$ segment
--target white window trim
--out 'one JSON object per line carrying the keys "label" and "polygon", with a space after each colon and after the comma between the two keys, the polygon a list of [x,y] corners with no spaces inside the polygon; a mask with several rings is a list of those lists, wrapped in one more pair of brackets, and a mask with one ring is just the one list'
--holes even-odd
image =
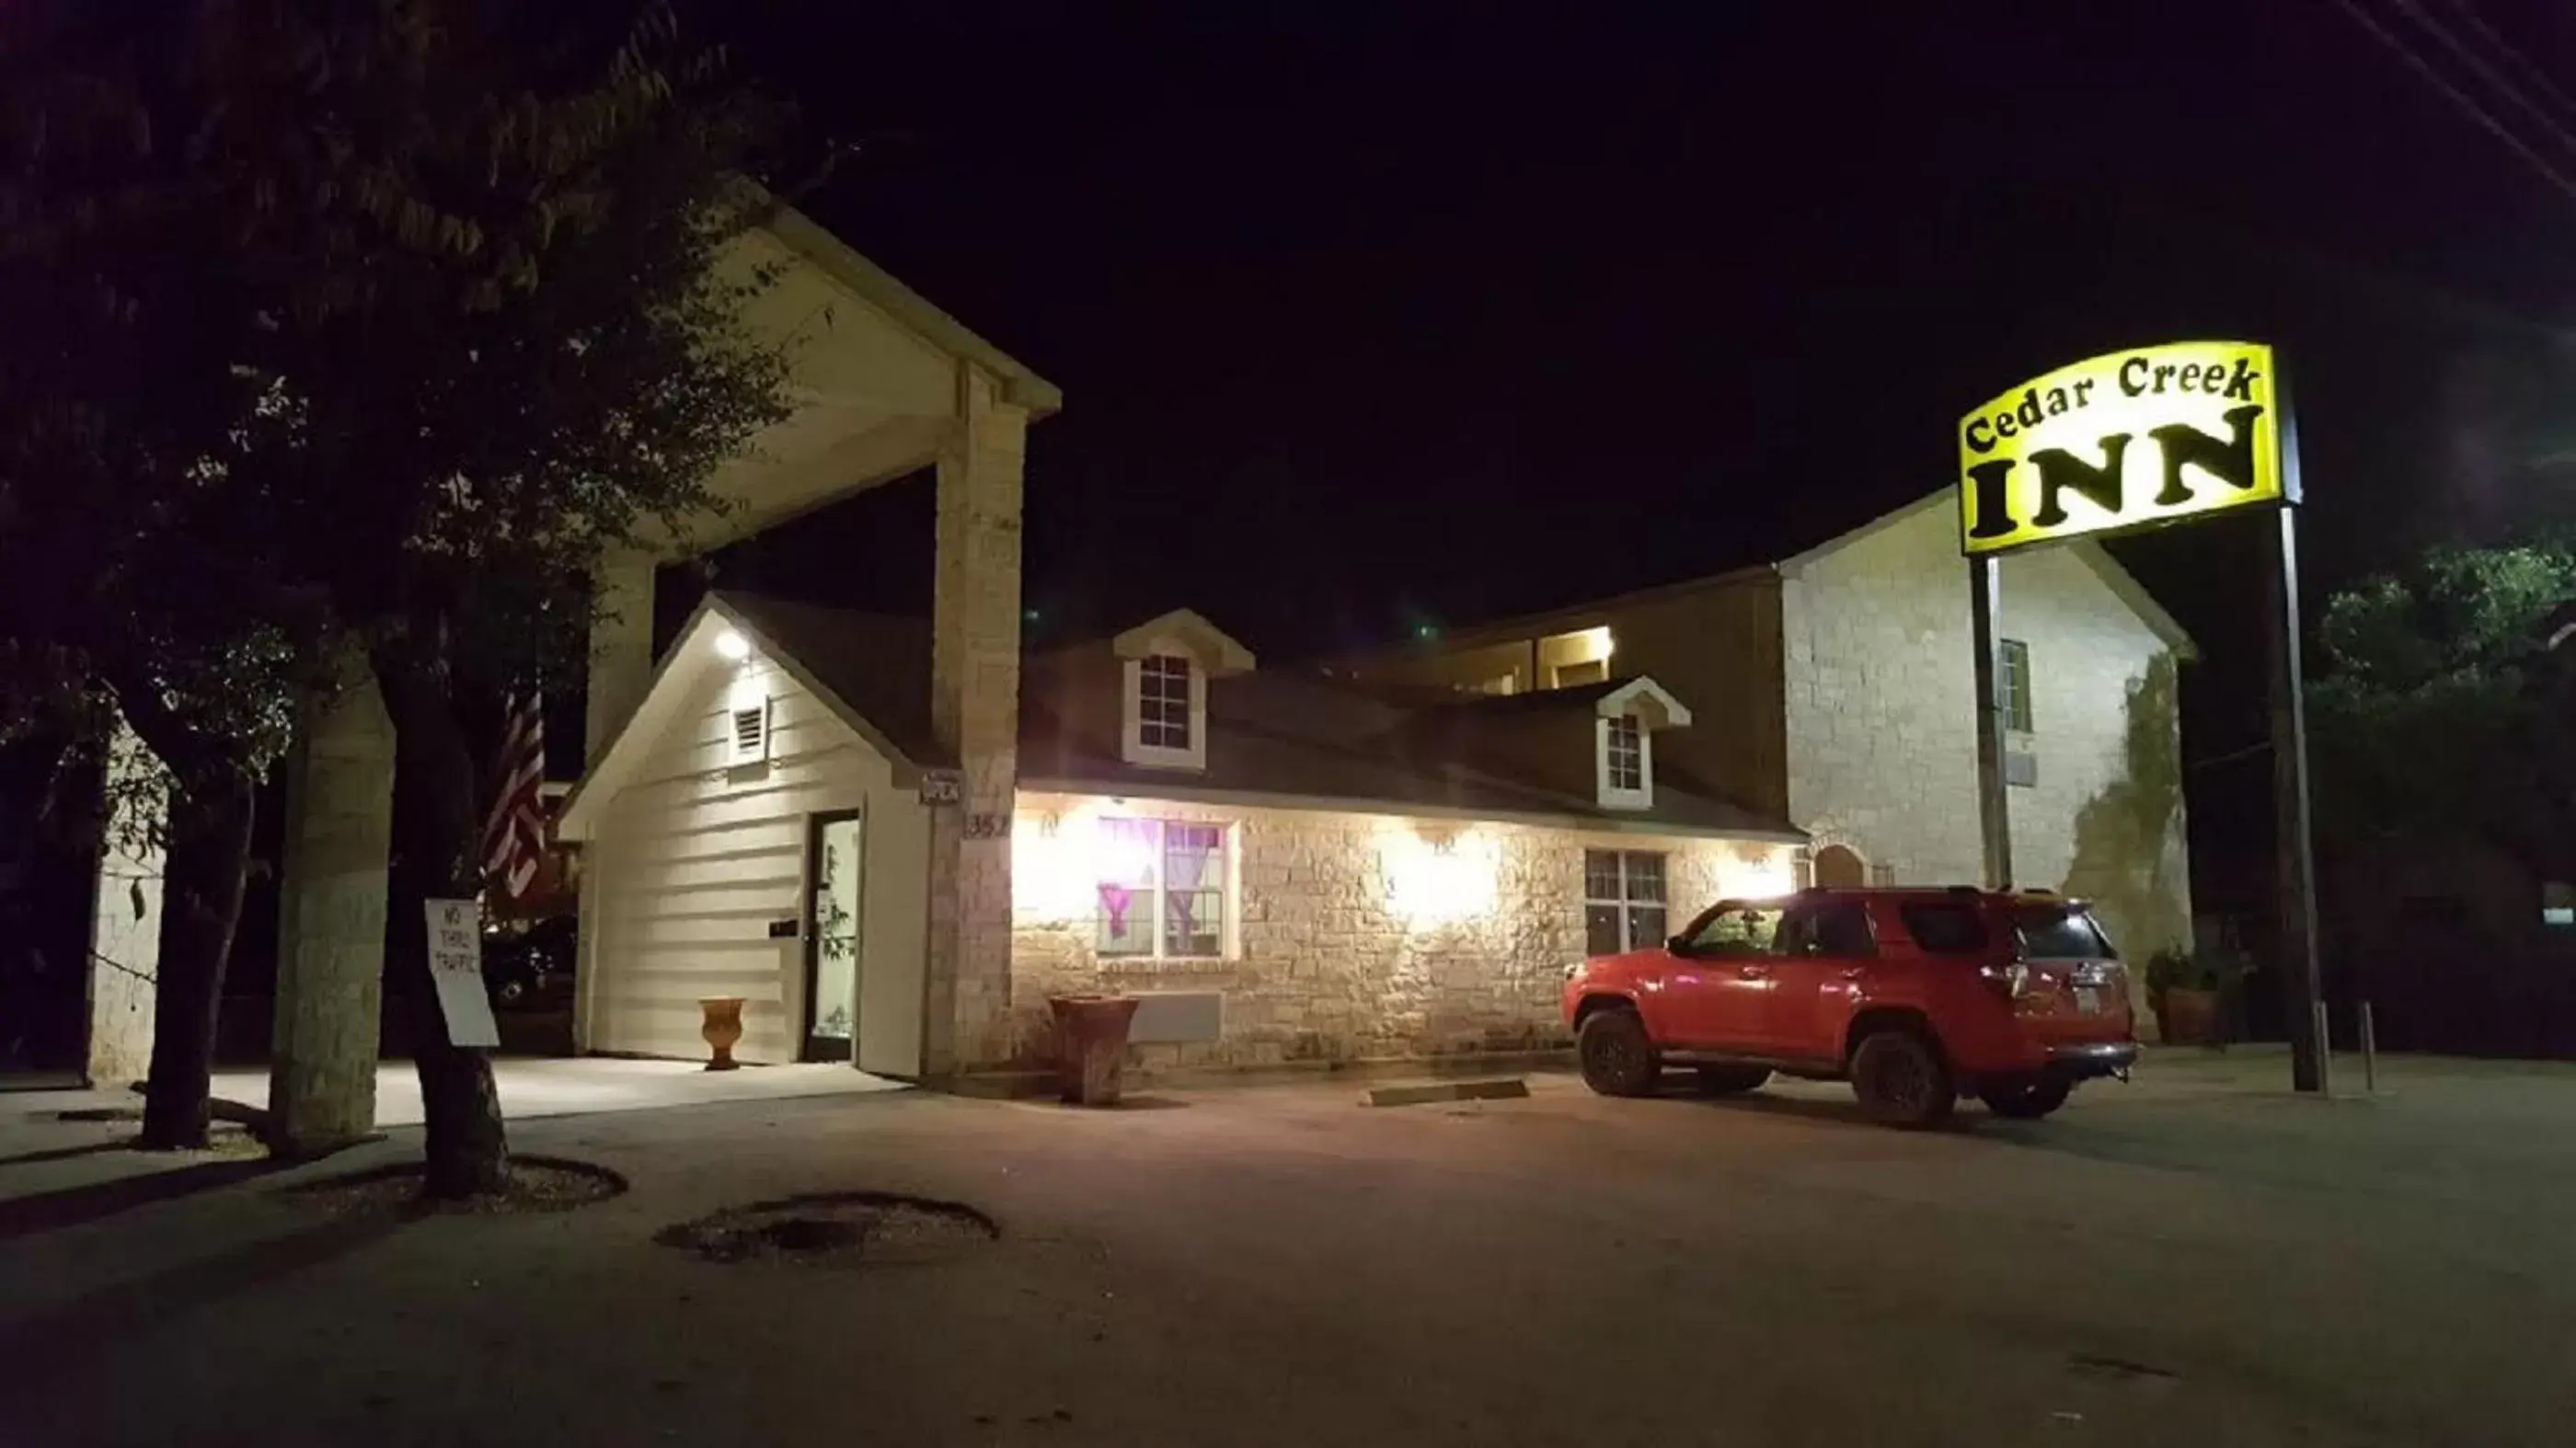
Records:
{"label": "white window trim", "polygon": [[[1159,966],[1232,962],[1240,959],[1242,906],[1240,826],[1235,822],[1136,814],[1103,817],[1156,825],[1150,897],[1152,916],[1150,953],[1114,954],[1098,950],[1098,880],[1093,884],[1092,916],[1079,925],[1088,937],[1093,957],[1102,970],[1137,969]],[[1164,925],[1166,859],[1162,830],[1171,825],[1216,828],[1219,834],[1223,912],[1217,955],[1167,955]]]}
{"label": "white window trim", "polygon": [[1192,652],[1176,645],[1158,650],[1155,656],[1181,657],[1188,666],[1189,708],[1189,745],[1185,750],[1146,744],[1142,738],[1141,700],[1142,658],[1122,659],[1122,759],[1128,763],[1152,767],[1203,771],[1206,765],[1208,669]]}
{"label": "white window trim", "polygon": [[[1622,942],[1619,953],[1661,945],[1672,932],[1673,923],[1670,904],[1672,859],[1668,852],[1587,846],[1584,853],[1582,890],[1586,921],[1586,949],[1589,953],[1589,913],[1595,907],[1609,907],[1615,910]],[[1658,902],[1629,895],[1628,858],[1633,855],[1650,855],[1662,860],[1666,897]],[[1609,854],[1618,861],[1620,899],[1594,897],[1591,891],[1590,856],[1593,852]],[[1664,912],[1665,933],[1652,940],[1642,942],[1631,939],[1633,922],[1631,911],[1640,906],[1651,906]]]}
{"label": "white window trim", "polygon": [[1653,731],[1634,715],[1625,715],[1636,724],[1642,787],[1635,789],[1613,787],[1610,759],[1610,745],[1614,719],[1595,718],[1595,754],[1597,799],[1601,808],[1646,809],[1653,807]]}

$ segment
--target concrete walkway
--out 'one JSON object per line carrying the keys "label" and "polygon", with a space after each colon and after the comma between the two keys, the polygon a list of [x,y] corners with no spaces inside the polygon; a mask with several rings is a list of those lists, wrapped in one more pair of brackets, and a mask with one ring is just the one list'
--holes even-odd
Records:
{"label": "concrete walkway", "polygon": [[[695,1062],[585,1057],[581,1058],[504,1058],[495,1061],[495,1079],[505,1117],[512,1120],[734,1102],[866,1093],[906,1089],[905,1083],[860,1072],[847,1066],[819,1063],[746,1067],[730,1072],[708,1072]],[[408,1060],[381,1064],[378,1075],[376,1121],[381,1129],[419,1125],[424,1120],[416,1071]],[[265,1071],[217,1072],[213,1092],[219,1098],[259,1106],[267,1100],[268,1082]]]}

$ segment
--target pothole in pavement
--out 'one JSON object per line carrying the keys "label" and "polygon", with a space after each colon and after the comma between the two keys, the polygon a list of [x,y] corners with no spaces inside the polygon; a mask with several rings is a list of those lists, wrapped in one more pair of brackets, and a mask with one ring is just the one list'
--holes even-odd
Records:
{"label": "pothole in pavement", "polygon": [[425,1164],[414,1161],[339,1175],[282,1189],[280,1197],[339,1216],[370,1214],[445,1213],[480,1215],[566,1211],[615,1197],[629,1189],[625,1177],[607,1168],[574,1160],[541,1156],[515,1155],[510,1159],[507,1189],[501,1194],[455,1201],[435,1201],[422,1197]]}
{"label": "pothole in pavement", "polygon": [[831,1266],[911,1265],[946,1261],[989,1245],[999,1238],[999,1228],[987,1215],[963,1204],[878,1192],[811,1193],[726,1209],[660,1230],[653,1240],[710,1261],[725,1263],[776,1261]]}

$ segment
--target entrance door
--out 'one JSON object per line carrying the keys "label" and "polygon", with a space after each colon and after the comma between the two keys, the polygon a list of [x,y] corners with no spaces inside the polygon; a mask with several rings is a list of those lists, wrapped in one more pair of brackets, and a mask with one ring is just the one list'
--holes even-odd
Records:
{"label": "entrance door", "polygon": [[804,1060],[852,1060],[857,1029],[858,981],[861,939],[862,820],[856,811],[813,816],[809,840],[809,893],[803,929],[807,977]]}

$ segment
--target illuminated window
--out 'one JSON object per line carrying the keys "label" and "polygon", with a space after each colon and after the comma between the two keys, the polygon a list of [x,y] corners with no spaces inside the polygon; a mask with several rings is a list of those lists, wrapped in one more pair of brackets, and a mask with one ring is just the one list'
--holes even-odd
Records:
{"label": "illuminated window", "polygon": [[1585,856],[1586,953],[1593,956],[1611,955],[1658,944],[1666,938],[1666,858],[1658,852],[1587,850]]}
{"label": "illuminated window", "polygon": [[2001,666],[1997,681],[2002,716],[2007,730],[2027,733],[2033,730],[2030,657],[2027,642],[2005,638],[2001,643]]}
{"label": "illuminated window", "polygon": [[1187,658],[1174,655],[1152,655],[1139,661],[1137,714],[1140,743],[1148,747],[1181,750],[1191,748],[1191,663]]}
{"label": "illuminated window", "polygon": [[1606,745],[1608,786],[1613,790],[1638,791],[1644,789],[1643,734],[1636,716],[1621,716],[1608,721]]}
{"label": "illuminated window", "polygon": [[1228,832],[1223,824],[1114,817],[1100,821],[1101,845],[1096,884],[1095,949],[1101,957],[1148,959],[1214,958],[1223,956],[1230,875],[1227,856]]}

